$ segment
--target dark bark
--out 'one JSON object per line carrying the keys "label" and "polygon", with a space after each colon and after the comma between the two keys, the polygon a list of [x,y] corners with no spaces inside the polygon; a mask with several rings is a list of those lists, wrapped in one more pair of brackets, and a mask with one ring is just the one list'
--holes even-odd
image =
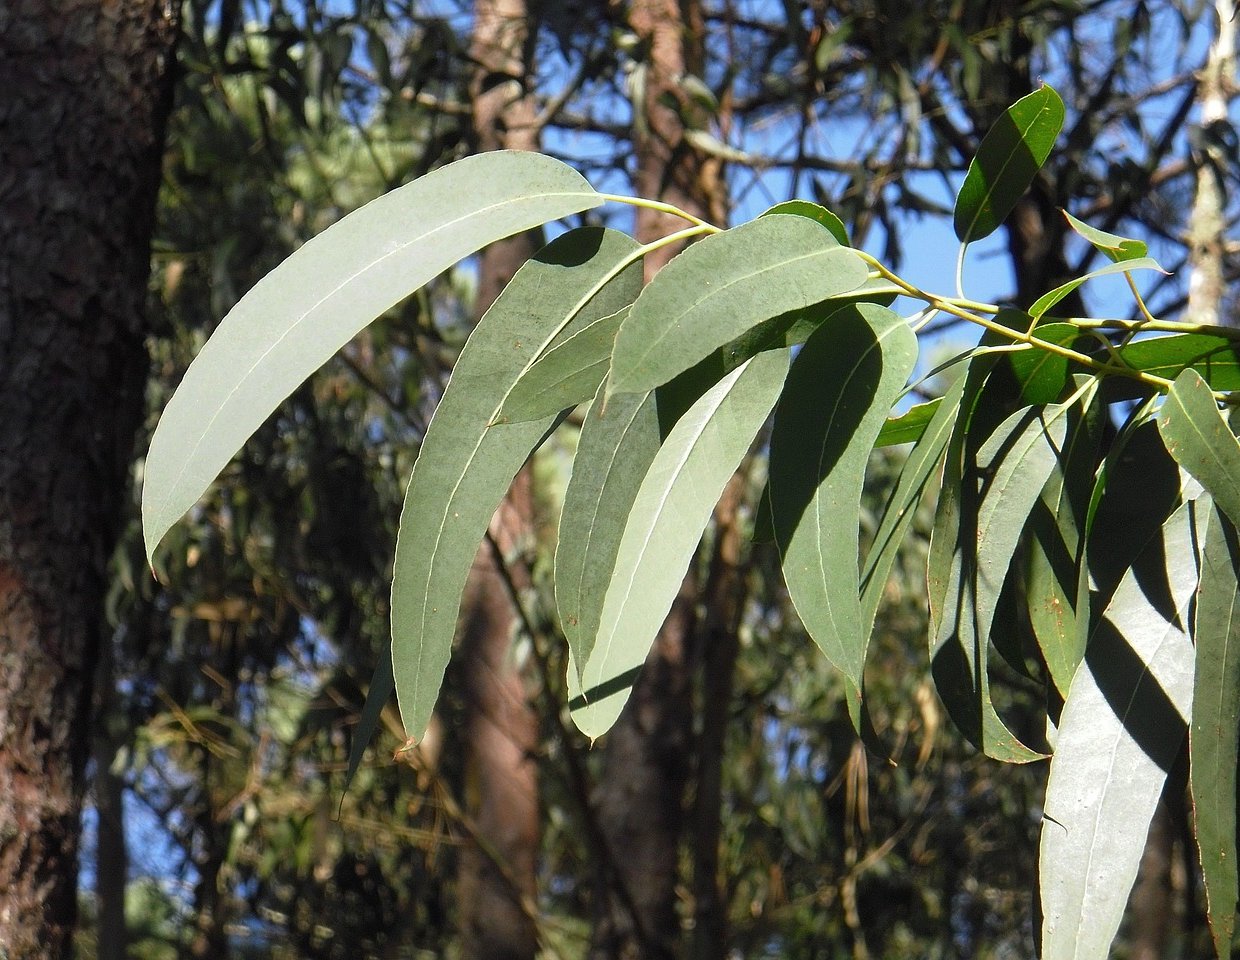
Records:
{"label": "dark bark", "polygon": [[[529,470],[524,470],[491,522],[491,541],[484,543],[476,557],[464,600],[464,624],[459,659],[467,707],[465,808],[474,833],[461,852],[458,880],[458,907],[463,957],[481,960],[533,960],[538,946],[533,911],[539,838],[537,765],[538,722],[527,696],[523,672],[512,656],[512,641],[520,624],[511,599],[505,559],[517,557],[532,528],[533,500]],[[475,147],[481,151],[501,149],[537,150],[539,146],[534,104],[525,81],[530,69],[525,0],[477,0],[470,54],[476,65],[471,85]],[[477,310],[479,317],[538,246],[535,235],[527,234],[491,245],[481,254]]]}
{"label": "dark bark", "polygon": [[0,950],[10,959],[63,956],[76,919],[76,874],[84,764],[90,747],[89,708],[98,642],[105,563],[113,547],[135,427],[141,415],[146,368],[143,321],[151,225],[169,91],[168,59],[174,47],[176,5],[152,0],[9,0],[0,7],[0,337]]}

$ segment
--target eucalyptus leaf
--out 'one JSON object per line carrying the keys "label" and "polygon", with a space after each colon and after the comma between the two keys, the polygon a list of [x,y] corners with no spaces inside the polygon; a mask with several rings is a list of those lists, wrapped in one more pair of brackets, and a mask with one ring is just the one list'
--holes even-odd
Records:
{"label": "eucalyptus leaf", "polygon": [[376,199],[306,243],[251,289],[224,319],[191,365],[159,421],[144,468],[142,515],[148,561],[162,536],[198,499],[245,441],[292,391],[366,325],[459,260],[497,240],[604,202],[581,176],[560,161],[534,153],[502,151],[465,158]]}
{"label": "eucalyptus leaf", "polygon": [[[1035,346],[1008,354],[1009,363],[1020,386],[1022,401],[1030,405],[1051,403],[1058,400],[1068,382],[1069,370],[1069,359],[1059,354]],[[1046,323],[1033,328],[1032,335],[1035,340],[1070,347],[1081,335],[1079,329],[1069,323]]]}
{"label": "eucalyptus leaf", "polygon": [[859,513],[865,469],[875,441],[917,361],[917,339],[906,322],[885,307],[863,304],[836,312],[829,323],[807,341],[795,361],[775,418],[770,457],[770,492],[773,524],[789,595],[807,631],[834,666],[845,675],[849,712],[858,731],[863,729],[861,710],[863,671],[869,631],[863,627],[859,590]]}
{"label": "eucalyptus leaf", "polygon": [[353,729],[344,781],[343,792],[347,792],[362,762],[366,749],[378,728],[382,713],[394,691],[394,681],[390,645],[384,645],[380,658],[366,692],[364,703],[357,725]]}
{"label": "eucalyptus leaf", "polygon": [[1171,456],[1211,494],[1217,506],[1235,523],[1240,522],[1240,444],[1223,418],[1210,388],[1195,370],[1187,369],[1178,376],[1169,391],[1158,416],[1158,429]]}
{"label": "eucalyptus leaf", "polygon": [[853,250],[839,246],[821,226],[800,216],[766,216],[693,244],[659,272],[639,297],[617,335],[607,393],[644,392],[662,385],[761,322],[858,289],[868,278],[867,266]]}
{"label": "eucalyptus leaf", "polygon": [[935,398],[926,402],[914,405],[902,414],[888,418],[875,441],[875,449],[883,447],[915,442],[921,438],[941,405],[943,398]]}
{"label": "eucalyptus leaf", "polygon": [[578,671],[590,658],[599,625],[599,619],[625,526],[642,482],[660,446],[659,422],[653,394],[623,394],[612,398],[604,413],[603,387],[585,417],[562,510],[555,559],[555,596],[562,628],[569,645],[575,667]]}
{"label": "eucalyptus leaf", "polygon": [[1115,262],[1067,282],[1043,295],[1029,308],[1029,314],[1036,322],[1054,306],[1086,282],[1101,277],[1121,273],[1129,273],[1135,270],[1152,270],[1164,272],[1158,262],[1152,258],[1147,257]]}
{"label": "eucalyptus leaf", "polygon": [[1210,511],[1203,545],[1200,579],[1193,628],[1195,659],[1192,720],[1189,735],[1189,765],[1195,829],[1205,887],[1209,922],[1219,960],[1231,960],[1238,894],[1236,810],[1237,758],[1240,748],[1240,583],[1236,578],[1240,563],[1240,545],[1234,525],[1217,509]]}
{"label": "eucalyptus leaf", "polygon": [[637,244],[615,230],[578,229],[558,238],[522,267],[484,316],[461,353],[427,431],[408,486],[398,532],[391,603],[393,668],[398,701],[407,734],[420,738],[428,723],[451,651],[461,597],[475,553],[494,512],[517,471],[556,420],[554,416],[521,423],[493,423],[523,372],[553,343],[632,302],[641,286],[640,264],[633,264],[605,284],[580,310],[581,301],[630,257]]}
{"label": "eucalyptus leaf", "polygon": [[1051,762],[1041,840],[1042,955],[1045,960],[1106,960],[1139,867],[1149,826],[1168,773],[1183,742],[1192,705],[1194,653],[1189,634],[1190,607],[1198,584],[1197,507],[1191,502],[1177,509],[1123,578],[1088,643],[1085,657],[1073,680],[1060,719],[1054,756]]}
{"label": "eucalyptus leaf", "polygon": [[1097,229],[1071,215],[1066,211],[1062,211],[1072,229],[1090,243],[1097,250],[1114,262],[1132,261],[1146,257],[1148,253],[1148,245],[1142,241],[1126,238]]}
{"label": "eucalyptus leaf", "polygon": [[778,214],[800,216],[812,220],[827,229],[835,240],[842,246],[850,246],[850,242],[845,224],[837,215],[821,205],[801,199],[795,199],[778,203],[765,211],[759,216],[780,215]]}
{"label": "eucalyptus leaf", "polygon": [[619,545],[599,619],[599,628],[590,658],[581,673],[582,694],[569,704],[575,724],[593,740],[609,730],[626,702],[632,684],[678,592],[718,497],[746,454],[779,395],[788,369],[788,352],[774,351],[760,354],[716,383],[678,420],[652,462],[635,499]]}
{"label": "eucalyptus leaf", "polygon": [[1214,390],[1225,391],[1240,390],[1240,340],[1207,334],[1176,334],[1178,335],[1144,338],[1116,348],[1119,362],[1132,369],[1174,380],[1186,369],[1194,369]]}
{"label": "eucalyptus leaf", "polygon": [[1062,127],[1064,116],[1064,103],[1052,88],[1044,86],[1009,107],[982,140],[977,153],[970,165],[957,198],[954,214],[954,228],[960,242],[967,244],[987,236],[999,227],[1029,186],[1047,158]]}

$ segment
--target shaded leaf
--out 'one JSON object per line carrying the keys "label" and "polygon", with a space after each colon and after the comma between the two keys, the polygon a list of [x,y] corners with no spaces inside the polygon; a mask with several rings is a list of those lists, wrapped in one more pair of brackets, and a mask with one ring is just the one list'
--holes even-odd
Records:
{"label": "shaded leaf", "polygon": [[1208,513],[1193,630],[1195,649],[1192,721],[1189,736],[1189,760],[1195,831],[1202,867],[1209,921],[1219,960],[1231,960],[1238,894],[1236,814],[1237,757],[1240,746],[1240,582],[1236,581],[1240,562],[1240,545],[1234,525],[1217,508]]}
{"label": "shaded leaf", "polygon": [[502,150],[464,159],[378,198],[310,240],[252,288],[221,323],[192,364],[162,416],[153,437],[144,472],[142,514],[148,560],[166,531],[195,503],[235,453],[284,398],[367,324],[450,266],[493,241],[600,204],[602,199],[573,169],[547,156]]}
{"label": "shaded leaf", "polygon": [[394,684],[390,644],[384,646],[369,685],[358,722],[353,731],[344,782],[343,793],[347,792],[364,757],[365,751],[378,728],[382,713],[394,691]]}
{"label": "shaded leaf", "polygon": [[[1029,405],[1052,403],[1058,399],[1068,382],[1069,370],[1069,359],[1058,354],[1034,347],[1008,354],[1009,363],[1020,387],[1022,401]],[[1069,347],[1080,337],[1080,330],[1069,323],[1048,323],[1036,327],[1033,331],[1033,337],[1037,340]]]}
{"label": "shaded leaf", "polygon": [[590,658],[582,671],[582,695],[569,704],[577,727],[593,740],[609,730],[626,702],[632,684],[675,597],[719,495],[749,449],[778,396],[787,372],[788,353],[767,351],[730,373],[704,394],[676,423],[648,469],[624,528],[599,620],[599,629]]}
{"label": "shaded leaf", "polygon": [[623,392],[644,392],[667,382],[760,322],[860,288],[868,278],[867,266],[852,250],[837,245],[820,226],[800,216],[774,216],[761,218],[695,243],[662,269],[641,294],[617,335],[607,395]]}
{"label": "shaded leaf", "polygon": [[999,227],[1029,186],[1048,156],[1063,125],[1064,106],[1058,94],[1047,85],[1012,104],[987,133],[969,167],[955,205],[954,226],[957,237],[963,243],[969,243],[987,236]]}
{"label": "shaded leaf", "polygon": [[1194,503],[1179,507],[1143,552],[1121,582],[1089,640],[1084,661],[1074,677],[1061,717],[1047,790],[1040,853],[1041,896],[1043,912],[1042,955],[1045,960],[1103,960],[1107,957],[1138,869],[1149,826],[1167,774],[1183,742],[1192,701],[1194,651],[1189,637],[1188,616],[1198,579]]}
{"label": "shaded leaf", "polygon": [[1186,369],[1195,369],[1213,389],[1221,391],[1240,390],[1240,342],[1223,337],[1204,334],[1183,334],[1142,339],[1117,348],[1118,358],[1128,367],[1174,380]]}
{"label": "shaded leaf", "polygon": [[770,494],[773,524],[789,595],[807,631],[847,682],[849,711],[856,728],[861,731],[862,676],[868,639],[859,598],[859,514],[865,468],[876,439],[917,360],[917,340],[910,327],[893,311],[874,305],[860,305],[834,313],[831,322],[808,340],[794,363],[775,418],[770,455]]}
{"label": "shaded leaf", "polygon": [[407,733],[419,738],[429,720],[450,654],[461,596],[477,547],[513,477],[556,418],[490,425],[524,370],[559,336],[567,337],[599,317],[612,314],[634,298],[641,285],[640,265],[636,263],[610,282],[574,317],[580,301],[636,249],[636,243],[619,232],[590,228],[565,233],[522,267],[485,315],[464,347],[427,431],[407,489],[398,535],[392,592],[393,665],[398,702]]}
{"label": "shaded leaf", "polygon": [[602,607],[625,526],[644,476],[659,449],[660,432],[653,394],[625,394],[613,397],[603,413],[602,386],[598,396],[585,418],[562,511],[555,557],[555,594],[561,625],[578,671],[588,661],[595,641]]}

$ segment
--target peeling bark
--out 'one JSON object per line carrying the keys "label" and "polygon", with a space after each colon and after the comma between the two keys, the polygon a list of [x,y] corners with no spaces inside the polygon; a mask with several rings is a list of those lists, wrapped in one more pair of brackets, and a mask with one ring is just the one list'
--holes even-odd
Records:
{"label": "peeling bark", "polygon": [[176,28],[174,6],[149,0],[7,0],[0,13],[0,273],[0,951],[10,960],[64,956],[76,918],[76,873],[84,765],[90,748],[89,709],[99,632],[105,563],[113,547],[135,429],[141,414],[147,362],[142,318],[149,266],[149,245]]}

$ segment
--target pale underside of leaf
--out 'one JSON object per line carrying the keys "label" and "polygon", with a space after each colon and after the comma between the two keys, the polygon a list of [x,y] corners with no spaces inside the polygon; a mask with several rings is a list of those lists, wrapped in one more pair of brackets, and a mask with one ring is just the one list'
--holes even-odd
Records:
{"label": "pale underside of leaf", "polygon": [[859,582],[859,513],[865,470],[875,441],[917,361],[917,339],[906,322],[885,307],[867,304],[839,310],[808,340],[794,363],[777,412],[771,441],[770,492],[773,524],[789,595],[808,633],[846,679],[849,711],[857,729],[862,730],[863,671],[869,631],[863,626]]}
{"label": "pale underside of leaf", "polygon": [[1103,960],[1107,957],[1138,870],[1150,822],[1163,789],[1165,778],[1183,741],[1192,707],[1194,656],[1188,625],[1189,608],[1198,582],[1197,541],[1198,504],[1180,506],[1122,580],[1090,640],[1061,715],[1047,789],[1040,852],[1041,895],[1043,910],[1042,953],[1044,960]]}
{"label": "pale underside of leaf", "polygon": [[148,560],[162,536],[198,499],[245,441],[292,391],[365,326],[453,264],[493,241],[600,204],[603,200],[575,170],[551,158],[531,153],[504,151],[464,159],[374,200],[312,239],[254,286],[224,319],[192,364],[163,414],[153,438],[144,473],[142,517]]}
{"label": "pale underside of leaf", "polygon": [[594,740],[611,727],[627,700],[631,684],[673,602],[716,501],[773,408],[787,372],[788,351],[773,351],[760,354],[716,383],[677,421],[646,473],[623,532],[599,619],[599,628],[592,654],[582,671],[582,693],[573,706],[572,717],[581,731]]}
{"label": "pale underside of leaf", "polygon": [[602,606],[628,516],[647,471],[659,449],[660,434],[654,394],[624,394],[613,397],[604,412],[602,387],[584,421],[561,514],[555,560],[555,594],[561,625],[578,671],[588,662],[596,638]]}
{"label": "pale underside of leaf", "polygon": [[800,216],[776,215],[763,217],[694,244],[668,264],[643,291],[621,327],[616,341],[607,393],[643,392],[656,388],[763,321],[856,290],[866,282],[869,270],[853,250],[839,246],[820,225]]}
{"label": "pale underside of leaf", "polygon": [[554,416],[523,423],[493,423],[499,410],[523,371],[559,336],[566,336],[632,301],[641,287],[640,265],[631,266],[609,282],[574,316],[578,304],[638,248],[634,241],[616,231],[580,230],[564,235],[521,268],[475,329],[459,358],[426,435],[408,487],[398,534],[392,594],[393,667],[398,701],[407,733],[419,738],[429,720],[450,655],[461,595],[480,540],[511,479],[554,421]]}

